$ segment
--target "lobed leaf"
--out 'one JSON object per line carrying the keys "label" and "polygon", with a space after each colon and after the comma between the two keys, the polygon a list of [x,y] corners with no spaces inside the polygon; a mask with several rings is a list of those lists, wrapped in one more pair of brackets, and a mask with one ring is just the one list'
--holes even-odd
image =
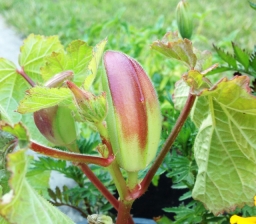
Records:
{"label": "lobed leaf", "polygon": [[12,174],[12,178],[10,180],[10,185],[12,189],[9,193],[5,194],[0,200],[0,215],[4,217],[8,222],[13,223],[25,224],[29,223],[38,224],[53,224],[57,223],[68,224],[74,223],[66,215],[62,213],[39,195],[31,186],[27,180],[26,175],[28,164],[28,158],[26,155],[26,150],[21,150],[8,155],[8,168]]}
{"label": "lobed leaf", "polygon": [[51,88],[41,87],[37,86],[39,87],[35,87],[28,90],[26,96],[23,100],[22,99],[18,108],[18,112],[23,114],[24,113],[29,113],[37,111],[41,109],[51,107],[57,105],[68,106],[73,105],[72,96],[73,98],[71,91],[67,88]]}
{"label": "lobed leaf", "polygon": [[72,70],[74,73],[74,81],[77,85],[81,85],[85,78],[86,73],[89,62],[91,60],[92,56],[92,47],[88,46],[89,45],[85,42],[81,40],[75,40],[70,43],[65,51],[58,52],[54,52],[49,56],[46,59],[45,65],[41,68],[41,73],[44,80],[46,81],[55,75],[66,70]]}
{"label": "lobed leaf", "polygon": [[29,86],[23,78],[18,74],[17,74],[15,65],[13,63],[6,59],[0,58],[0,120],[6,121],[7,122],[12,125],[19,122],[21,118],[21,115],[14,111],[16,110],[18,105],[18,101],[21,100],[25,93],[25,90],[29,88]]}
{"label": "lobed leaf", "polygon": [[195,158],[198,165],[198,173],[195,185],[192,194],[194,199],[202,201],[207,208],[215,214],[232,210],[236,207],[241,207],[245,204],[252,205],[254,194],[255,196],[256,176],[256,140],[254,136],[256,135],[256,97],[250,94],[249,79],[247,76],[238,76],[231,80],[223,79],[212,88],[203,90],[197,101],[192,113],[192,119],[199,128],[198,134],[195,140],[194,147]]}
{"label": "lobed leaf", "polygon": [[60,42],[58,38],[58,36],[54,36],[46,37],[38,35],[30,34],[24,41],[24,45],[20,48],[21,52],[19,58],[19,62],[20,66],[24,68],[25,73],[35,82],[40,82],[41,84],[42,80],[40,72],[40,67],[43,65],[45,57],[49,56],[52,52],[59,52],[63,51],[63,47]]}

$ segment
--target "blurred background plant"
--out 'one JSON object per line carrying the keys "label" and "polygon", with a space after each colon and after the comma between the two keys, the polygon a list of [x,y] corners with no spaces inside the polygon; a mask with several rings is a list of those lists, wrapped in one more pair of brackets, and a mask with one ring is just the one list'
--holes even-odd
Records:
{"label": "blurred background plant", "polygon": [[[181,64],[163,57],[150,49],[150,45],[154,40],[159,39],[168,31],[177,31],[178,27],[175,17],[175,10],[179,0],[172,1],[158,0],[145,1],[125,0],[120,1],[112,0],[71,1],[67,0],[0,0],[0,14],[12,25],[18,30],[22,37],[26,37],[29,33],[41,34],[46,36],[58,34],[64,46],[74,39],[81,39],[87,41],[90,45],[94,45],[104,38],[108,39],[107,49],[122,51],[137,59],[151,77],[158,93],[163,116],[162,144],[174,125],[179,113],[174,107],[172,96],[175,83],[186,70]],[[232,52],[234,48],[230,43],[235,42],[243,52],[250,52],[249,56],[244,56],[253,66],[248,67],[247,74],[255,76],[255,50],[254,46],[256,37],[256,29],[254,3],[240,0],[224,1],[207,1],[194,0],[189,2],[190,11],[194,22],[193,34],[191,39],[194,45],[200,50],[210,50],[213,54],[213,61],[222,65],[227,68],[217,72],[218,78],[224,70],[228,76],[232,76],[234,72],[243,73],[246,69],[246,64],[235,53],[233,57],[225,52]],[[176,197],[173,202],[163,203],[163,198],[159,198],[160,210],[156,210],[152,213],[147,211],[148,218],[165,215],[164,219],[159,219],[158,223],[227,223],[231,214],[226,214],[216,217],[207,211],[201,203],[193,200],[191,194],[197,172],[197,167],[193,155],[193,142],[197,131],[192,121],[187,120],[172,149],[154,178],[151,188],[160,187],[160,178],[171,179],[171,184],[165,187],[170,189]],[[48,200],[57,206],[66,205],[76,209],[84,216],[95,213],[108,213],[111,207],[82,173],[74,166],[63,161],[59,161],[42,157],[31,165],[31,172],[41,172],[47,170],[55,170],[74,180],[77,185],[73,188],[64,187],[48,190]],[[92,152],[100,139],[87,127],[82,127],[81,138],[79,142],[79,147],[83,153]],[[93,166],[93,171],[105,184],[111,192],[115,191],[113,183],[105,170]],[[234,213],[240,213],[245,216],[256,215],[256,210],[247,206],[242,209],[238,209]],[[138,207],[138,203],[148,203],[140,199],[133,205]],[[150,196],[150,189],[146,195]]]}

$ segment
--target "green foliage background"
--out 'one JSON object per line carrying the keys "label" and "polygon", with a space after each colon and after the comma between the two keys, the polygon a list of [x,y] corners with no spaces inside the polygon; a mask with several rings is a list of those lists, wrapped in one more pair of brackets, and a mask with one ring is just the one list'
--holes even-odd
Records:
{"label": "green foliage background", "polygon": [[[81,39],[92,38],[89,32],[94,32],[102,26],[106,21],[114,23],[115,18],[121,15],[121,20],[115,21],[120,24],[128,24],[139,30],[149,27],[153,27],[160,16],[164,16],[165,21],[163,25],[164,29],[168,29],[173,26],[176,26],[174,22],[175,16],[175,8],[179,0],[170,1],[162,0],[139,1],[133,0],[92,0],[88,1],[78,0],[74,1],[64,0],[46,0],[42,1],[36,0],[0,0],[0,13],[13,25],[17,28],[22,35],[26,36],[31,33],[47,35],[59,34],[64,44],[75,39]],[[207,46],[213,42],[222,42],[231,39],[238,42],[247,48],[252,48],[256,34],[250,31],[256,29],[256,25],[253,21],[255,20],[255,14],[246,0],[218,1],[206,1],[194,0],[189,2],[192,11],[194,16],[195,28],[194,36],[200,39],[200,44],[205,43]],[[94,37],[94,44],[106,36],[113,34],[118,34],[115,29],[109,29],[101,35]],[[129,40],[126,40],[126,45],[129,45]]]}

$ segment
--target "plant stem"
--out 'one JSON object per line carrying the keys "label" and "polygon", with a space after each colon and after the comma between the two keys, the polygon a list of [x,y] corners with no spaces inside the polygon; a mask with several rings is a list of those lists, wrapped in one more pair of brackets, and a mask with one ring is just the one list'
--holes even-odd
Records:
{"label": "plant stem", "polygon": [[127,172],[128,176],[128,181],[127,185],[128,183],[128,187],[131,191],[138,183],[138,171],[134,171],[136,172]]}
{"label": "plant stem", "polygon": [[36,85],[32,79],[26,74],[23,67],[19,70],[17,69],[16,68],[16,72],[22,76],[32,87],[36,86]]}
{"label": "plant stem", "polygon": [[69,152],[63,151],[56,149],[44,146],[32,141],[31,140],[29,147],[31,149],[36,152],[40,153],[44,155],[59,159],[67,160],[69,161],[81,163],[89,163],[98,165],[103,166],[105,167],[110,165],[114,160],[114,156],[110,155],[108,158],[104,158],[76,153]]}
{"label": "plant stem", "polygon": [[125,200],[120,200],[119,204],[117,220],[116,219],[116,224],[134,224],[134,222],[130,217],[130,212],[132,205],[134,201],[134,200],[127,201]]}
{"label": "plant stem", "polygon": [[119,207],[119,203],[118,201],[108,190],[103,184],[95,175],[90,169],[87,164],[81,163],[80,162],[78,166],[79,166],[83,172],[88,178],[97,188],[102,194],[112,205],[117,211]]}
{"label": "plant stem", "polygon": [[128,191],[125,180],[116,161],[115,159],[107,168],[111,175],[113,179],[119,195],[122,201],[128,195]]}
{"label": "plant stem", "polygon": [[[126,182],[120,170],[120,168],[115,159],[108,167],[108,171],[109,171],[113,179],[118,192],[121,199],[124,199],[128,193],[128,188],[127,190]],[[112,146],[110,141],[109,138],[106,125],[102,122],[95,124],[100,134],[102,141],[103,145],[104,143],[108,149],[109,155],[113,155],[114,157]]]}
{"label": "plant stem", "polygon": [[165,157],[171,148],[172,145],[177,137],[189,114],[196,98],[196,96],[189,93],[189,95],[185,105],[179,116],[178,120],[177,120],[175,125],[172,130],[163,147],[156,159],[151,167],[143,180],[140,185],[136,185],[138,186],[133,190],[129,196],[133,199],[137,198],[144,194],[151,182],[153,177],[163,161]]}

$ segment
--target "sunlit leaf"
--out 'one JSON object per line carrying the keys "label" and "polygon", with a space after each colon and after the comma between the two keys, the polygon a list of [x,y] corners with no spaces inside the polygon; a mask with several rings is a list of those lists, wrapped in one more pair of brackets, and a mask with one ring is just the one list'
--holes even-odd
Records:
{"label": "sunlit leaf", "polygon": [[26,73],[34,82],[39,82],[39,84],[42,80],[40,72],[40,67],[42,67],[44,62],[45,57],[50,55],[52,52],[56,52],[63,51],[63,47],[60,42],[58,38],[58,36],[54,36],[46,37],[38,35],[31,34],[24,40],[24,44],[21,48],[21,52],[19,58],[19,63],[24,69]]}
{"label": "sunlit leaf", "polygon": [[25,98],[21,101],[19,106],[18,108],[18,112],[23,113],[29,113],[37,111],[41,109],[51,107],[56,105],[69,106],[73,103],[72,99],[73,97],[71,91],[67,88],[54,88],[38,87],[40,86],[32,88],[31,89],[27,91],[27,94]]}
{"label": "sunlit leaf", "polygon": [[8,168],[12,174],[12,178],[10,180],[10,185],[12,189],[9,193],[5,194],[0,200],[0,215],[4,217],[8,222],[13,223],[26,224],[30,223],[37,224],[54,224],[58,223],[67,224],[72,224],[73,222],[67,216],[62,213],[39,195],[36,190],[32,188],[27,179],[26,174],[29,160],[26,154],[26,150],[21,150],[8,155]]}
{"label": "sunlit leaf", "polygon": [[189,94],[189,90],[190,88],[185,81],[181,80],[179,80],[179,81],[175,83],[175,87],[173,96],[173,100],[175,108],[175,109],[180,110],[182,110],[185,104]]}
{"label": "sunlit leaf", "polygon": [[41,69],[41,73],[43,77],[44,80],[46,81],[55,75],[66,70],[72,70],[74,73],[74,81],[77,85],[81,85],[85,78],[86,72],[88,68],[89,61],[91,60],[92,56],[92,47],[88,46],[89,45],[85,42],[81,40],[75,40],[70,43],[67,48],[65,53],[64,51],[56,53],[56,52],[52,53],[50,56],[46,58],[46,62],[45,64]]}
{"label": "sunlit leaf", "polygon": [[195,185],[192,194],[194,199],[202,201],[207,208],[215,214],[225,211],[233,210],[236,206],[240,207],[245,204],[252,205],[255,193],[256,181],[256,141],[255,137],[256,133],[256,97],[250,94],[249,79],[247,76],[239,76],[231,80],[223,79],[210,90],[204,90],[196,103],[196,105],[192,112],[192,118],[199,129],[194,145],[195,158],[198,165],[198,173]]}
{"label": "sunlit leaf", "polygon": [[84,82],[84,89],[90,90],[89,89],[95,78],[97,73],[98,67],[100,63],[101,58],[106,44],[107,42],[107,40],[104,40],[102,41],[94,47],[93,52],[93,56],[90,61],[88,67],[88,71],[89,71]]}
{"label": "sunlit leaf", "polygon": [[6,59],[0,58],[0,120],[3,120],[7,122],[12,125],[19,122],[21,118],[21,115],[15,111],[17,108],[19,100],[21,100],[25,94],[25,90],[29,88],[29,86],[26,82],[20,75],[16,73],[16,68],[14,64]]}
{"label": "sunlit leaf", "polygon": [[49,197],[48,196],[48,193],[49,183],[51,171],[49,170],[41,172],[34,173],[32,169],[32,172],[27,172],[26,177],[29,183],[39,194],[45,198]]}
{"label": "sunlit leaf", "polygon": [[151,46],[151,48],[161,53],[170,58],[174,58],[175,59],[184,62],[191,70],[195,67],[197,60],[197,58],[193,50],[192,42],[190,40],[186,39],[178,39],[176,38],[178,37],[171,33],[167,33],[163,39],[164,40],[159,41],[159,40],[154,42]]}

